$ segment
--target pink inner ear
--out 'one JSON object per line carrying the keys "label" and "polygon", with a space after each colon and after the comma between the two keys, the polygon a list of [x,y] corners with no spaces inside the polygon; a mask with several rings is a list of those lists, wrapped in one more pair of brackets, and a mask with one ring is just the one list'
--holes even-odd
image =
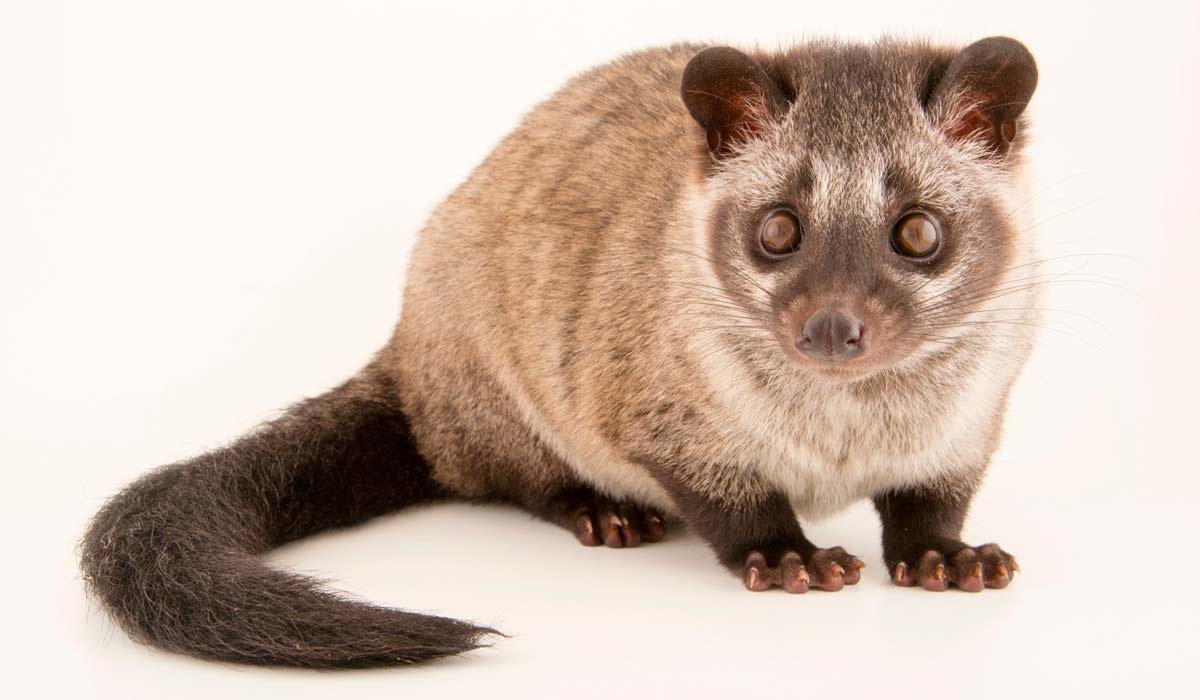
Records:
{"label": "pink inner ear", "polygon": [[983,96],[973,95],[965,95],[959,103],[960,107],[954,110],[942,128],[943,133],[949,138],[956,141],[963,140],[983,139],[990,142],[992,138],[993,125],[991,120],[985,112],[987,102],[978,98]]}
{"label": "pink inner ear", "polygon": [[708,130],[708,144],[713,153],[727,154],[735,144],[743,144],[761,134],[769,117],[768,108],[760,91],[752,86],[744,92],[733,94],[723,100],[723,123]]}
{"label": "pink inner ear", "polygon": [[739,96],[735,100],[739,107],[734,113],[735,118],[728,128],[730,138],[739,142],[744,142],[756,137],[762,132],[767,118],[761,100],[748,96]]}

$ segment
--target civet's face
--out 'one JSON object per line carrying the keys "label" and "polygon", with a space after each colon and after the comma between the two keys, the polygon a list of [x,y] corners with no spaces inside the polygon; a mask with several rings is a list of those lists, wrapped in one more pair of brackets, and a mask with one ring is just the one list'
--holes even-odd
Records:
{"label": "civet's face", "polygon": [[[757,60],[730,49],[710,49],[694,58],[684,76],[684,101],[703,130],[709,151],[705,253],[730,300],[742,308],[741,315],[779,342],[779,358],[831,377],[859,378],[971,339],[970,314],[1002,292],[1017,251],[1017,231],[1006,221],[1004,196],[1020,112],[1007,102],[1025,106],[1037,75],[1025,49],[1011,40],[992,38],[958,53],[896,48],[894,52],[847,47]],[[998,60],[1014,76],[979,83],[978,75]]]}

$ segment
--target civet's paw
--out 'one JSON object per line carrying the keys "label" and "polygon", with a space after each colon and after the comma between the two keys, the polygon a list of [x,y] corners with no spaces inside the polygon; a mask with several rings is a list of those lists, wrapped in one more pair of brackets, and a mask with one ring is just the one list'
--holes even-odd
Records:
{"label": "civet's paw", "polygon": [[662,539],[665,533],[665,520],[661,514],[634,504],[614,502],[598,496],[593,501],[576,506],[570,514],[570,522],[576,537],[580,543],[589,546],[605,545],[612,548],[635,547],[643,542],[656,542]]}
{"label": "civet's paw", "polygon": [[985,588],[1000,589],[1005,588],[1019,570],[1015,559],[996,544],[986,544],[976,547],[959,547],[951,551],[943,551],[936,547],[924,548],[915,548],[916,554],[907,560],[888,562],[892,580],[898,586],[919,586],[930,591],[943,591],[952,585],[964,591],[979,592]]}
{"label": "civet's paw", "polygon": [[752,591],[764,591],[777,586],[790,593],[805,593],[811,588],[833,591],[841,590],[843,586],[856,584],[860,579],[860,571],[864,566],[863,562],[840,547],[828,549],[817,549],[806,558],[794,551],[786,551],[779,557],[769,559],[762,551],[752,550],[747,554],[742,573],[745,586]]}

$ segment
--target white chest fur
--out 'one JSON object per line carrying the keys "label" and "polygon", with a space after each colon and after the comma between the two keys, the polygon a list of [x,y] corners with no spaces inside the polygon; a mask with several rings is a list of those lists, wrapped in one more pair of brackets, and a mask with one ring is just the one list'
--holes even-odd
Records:
{"label": "white chest fur", "polygon": [[831,386],[828,390],[798,395],[793,402],[781,401],[779,394],[756,386],[731,357],[725,362],[718,352],[711,354],[710,386],[730,418],[722,455],[713,457],[757,472],[766,481],[788,494],[800,513],[810,518],[827,516],[860,499],[893,488],[940,481],[946,477],[980,469],[988,458],[1001,405],[1022,363],[1010,356],[988,355],[974,357],[971,365],[958,368],[951,392],[883,391],[863,397]]}

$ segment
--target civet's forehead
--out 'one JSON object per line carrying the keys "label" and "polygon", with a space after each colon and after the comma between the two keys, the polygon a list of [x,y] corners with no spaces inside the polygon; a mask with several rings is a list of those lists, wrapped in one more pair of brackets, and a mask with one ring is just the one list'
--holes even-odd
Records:
{"label": "civet's forehead", "polygon": [[800,47],[783,54],[760,56],[768,73],[780,85],[789,102],[787,112],[773,122],[760,142],[750,144],[748,156],[720,180],[718,189],[751,210],[783,201],[810,203],[808,214],[861,218],[864,223],[875,221],[899,200],[928,205],[949,213],[969,206],[971,193],[979,190],[980,164],[953,152],[926,112],[925,103],[956,52],[921,44],[885,42],[874,46],[828,44]]}
{"label": "civet's forehead", "polygon": [[811,150],[832,156],[856,154],[862,151],[888,151],[897,139],[922,130],[925,122],[921,104],[929,89],[929,83],[946,59],[942,54],[905,48],[893,50],[858,46],[840,46],[833,50],[796,52],[780,57],[774,68],[791,99],[791,107],[781,126],[785,133],[806,143]]}
{"label": "civet's forehead", "polygon": [[934,203],[953,207],[954,174],[946,161],[946,150],[924,111],[923,102],[949,56],[943,51],[912,46],[883,47],[839,46],[831,50],[792,53],[778,59],[772,70],[792,99],[787,114],[776,124],[776,145],[789,155],[784,172],[776,173],[785,189],[809,189],[815,200],[863,210],[880,210],[887,195],[939,200]]}
{"label": "civet's forehead", "polygon": [[[765,159],[755,173],[747,173],[755,182],[756,196],[777,201],[807,202],[809,211],[814,214],[835,209],[845,214],[855,213],[868,218],[879,216],[898,201],[919,202],[950,213],[963,206],[963,196],[972,189],[970,170],[964,171],[935,131],[925,122],[916,122],[901,130],[865,134],[856,142],[835,146],[814,128],[782,130],[769,148],[775,150],[776,156]],[[848,118],[843,130],[851,131],[861,127]]]}

